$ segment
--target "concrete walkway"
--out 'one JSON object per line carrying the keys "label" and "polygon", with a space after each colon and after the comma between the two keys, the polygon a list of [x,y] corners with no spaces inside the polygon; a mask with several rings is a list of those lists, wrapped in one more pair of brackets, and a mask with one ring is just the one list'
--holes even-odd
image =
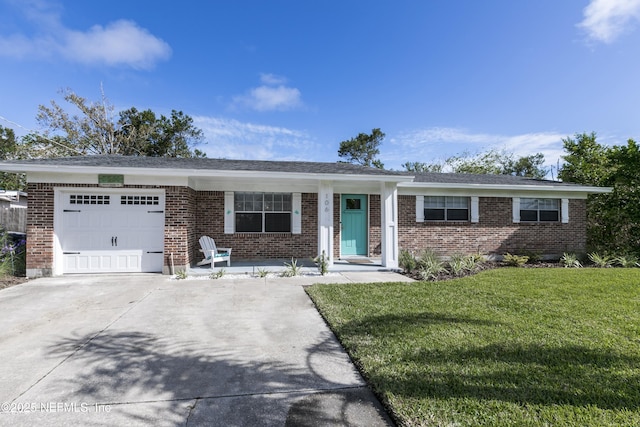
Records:
{"label": "concrete walkway", "polygon": [[139,425],[180,426],[213,425],[238,426],[327,425],[377,426],[390,425],[390,420],[310,301],[302,286],[316,282],[395,281],[406,279],[394,273],[355,272],[323,277],[282,278],[235,278],[212,280],[172,280],[162,275],[93,276],[38,279],[0,291],[0,426],[61,425]]}

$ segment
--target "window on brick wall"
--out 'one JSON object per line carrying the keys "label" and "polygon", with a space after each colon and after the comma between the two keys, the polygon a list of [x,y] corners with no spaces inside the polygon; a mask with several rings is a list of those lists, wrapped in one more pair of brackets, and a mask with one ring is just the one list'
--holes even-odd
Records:
{"label": "window on brick wall", "polygon": [[292,208],[292,197],[291,193],[272,193],[250,192],[234,192],[235,232],[291,232],[292,224],[291,220]]}
{"label": "window on brick wall", "polygon": [[560,222],[560,199],[529,198],[520,198],[520,222]]}
{"label": "window on brick wall", "polygon": [[469,221],[469,197],[449,196],[424,196],[424,221]]}

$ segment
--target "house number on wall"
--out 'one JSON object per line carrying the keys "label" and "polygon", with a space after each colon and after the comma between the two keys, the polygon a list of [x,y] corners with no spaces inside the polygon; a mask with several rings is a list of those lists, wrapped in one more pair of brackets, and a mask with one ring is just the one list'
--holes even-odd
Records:
{"label": "house number on wall", "polygon": [[325,196],[325,200],[326,199],[324,203],[325,205],[325,212],[329,212],[329,205],[328,194],[326,194]]}

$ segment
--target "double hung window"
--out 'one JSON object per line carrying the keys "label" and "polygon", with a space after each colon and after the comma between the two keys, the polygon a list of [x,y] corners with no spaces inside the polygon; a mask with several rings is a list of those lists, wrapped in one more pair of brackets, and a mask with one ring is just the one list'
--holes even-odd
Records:
{"label": "double hung window", "polygon": [[292,197],[291,193],[273,193],[251,192],[234,192],[235,232],[253,232],[257,233],[280,232],[291,232]]}
{"label": "double hung window", "polygon": [[520,198],[520,221],[525,222],[556,222],[560,221],[560,199],[533,198]]}
{"label": "double hung window", "polygon": [[424,221],[469,221],[469,197],[449,196],[424,196]]}

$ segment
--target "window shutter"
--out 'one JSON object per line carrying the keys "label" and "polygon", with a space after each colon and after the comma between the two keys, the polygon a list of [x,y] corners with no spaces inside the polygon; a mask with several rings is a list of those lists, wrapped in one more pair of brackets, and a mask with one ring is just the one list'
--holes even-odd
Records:
{"label": "window shutter", "polygon": [[302,217],[301,200],[301,193],[292,193],[292,225],[291,230],[292,234],[301,234],[302,232],[301,215]]}
{"label": "window shutter", "polygon": [[424,196],[416,196],[416,222],[424,222]]}
{"label": "window shutter", "polygon": [[561,198],[561,222],[564,223],[568,223],[569,221],[569,199],[567,199],[563,198],[562,200]]}
{"label": "window shutter", "polygon": [[235,230],[234,200],[234,192],[225,192],[224,197],[224,234],[234,234]]}
{"label": "window shutter", "polygon": [[512,207],[513,213],[512,211],[513,219],[513,223],[520,223],[520,198],[516,197],[515,196],[512,200]]}
{"label": "window shutter", "polygon": [[471,210],[470,214],[472,223],[478,223],[479,221],[479,197],[475,196],[470,197],[471,206]]}

